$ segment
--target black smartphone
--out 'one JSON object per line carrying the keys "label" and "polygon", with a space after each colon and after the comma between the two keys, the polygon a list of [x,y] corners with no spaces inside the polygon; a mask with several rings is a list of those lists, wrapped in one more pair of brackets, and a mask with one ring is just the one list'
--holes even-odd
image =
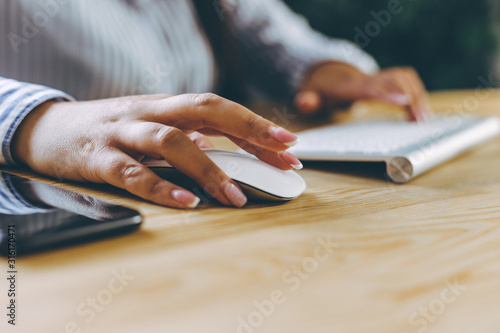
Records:
{"label": "black smartphone", "polygon": [[0,172],[0,253],[5,256],[11,255],[13,248],[16,254],[25,254],[73,245],[117,235],[121,235],[136,230],[142,222],[142,217],[137,211],[89,196],[66,190],[57,187],[4,172]]}

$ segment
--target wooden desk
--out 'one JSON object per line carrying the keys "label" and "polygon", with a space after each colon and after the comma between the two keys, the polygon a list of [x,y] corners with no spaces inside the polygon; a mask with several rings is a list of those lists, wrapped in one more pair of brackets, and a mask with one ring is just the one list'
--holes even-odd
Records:
{"label": "wooden desk", "polygon": [[[86,185],[59,185],[93,194],[139,209],[145,218],[143,229],[131,235],[19,259],[18,332],[68,332],[75,326],[83,332],[352,332],[500,332],[500,138],[474,150],[402,186],[389,183],[382,178],[353,173],[341,168],[334,174],[325,164],[301,171],[308,184],[308,191],[297,200],[281,205],[252,205],[244,209],[210,207],[193,211],[182,211],[159,207],[130,197],[113,194],[113,189]],[[500,91],[493,91],[477,105],[474,91],[435,93],[431,99],[438,112],[459,112],[460,105],[471,112],[500,115]],[[350,115],[343,113],[337,118],[376,116],[377,105],[362,104],[354,106]],[[123,270],[130,278],[122,283],[115,279],[115,275]],[[87,303],[92,298],[98,298],[95,312]],[[6,318],[2,314],[1,326],[4,333]],[[260,106],[270,112],[274,108]]]}

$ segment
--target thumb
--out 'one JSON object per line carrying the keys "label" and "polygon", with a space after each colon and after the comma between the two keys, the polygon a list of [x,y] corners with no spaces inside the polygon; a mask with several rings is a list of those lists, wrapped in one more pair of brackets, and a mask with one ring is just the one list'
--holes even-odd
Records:
{"label": "thumb", "polygon": [[297,108],[301,113],[306,114],[312,114],[318,111],[322,106],[322,100],[321,95],[314,91],[301,91],[296,95],[294,103]]}

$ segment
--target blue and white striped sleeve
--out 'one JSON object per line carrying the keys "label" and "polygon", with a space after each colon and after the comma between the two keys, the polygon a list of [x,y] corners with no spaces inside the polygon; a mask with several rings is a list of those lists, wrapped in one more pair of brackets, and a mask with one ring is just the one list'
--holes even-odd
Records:
{"label": "blue and white striped sleeve", "polygon": [[11,154],[10,146],[15,131],[27,114],[41,104],[51,100],[73,100],[73,98],[61,91],[38,85],[20,82],[10,79],[0,77],[0,140],[1,144],[0,155],[0,164],[15,164]]}
{"label": "blue and white striped sleeve", "polygon": [[280,0],[228,0],[226,12],[232,19],[238,41],[242,49],[247,69],[246,74],[249,79],[272,97],[288,97],[298,89],[307,71],[313,65],[322,61],[333,60],[346,62],[366,73],[375,73],[378,69],[378,65],[372,57],[350,41],[329,38],[313,30],[305,18],[295,13]]}

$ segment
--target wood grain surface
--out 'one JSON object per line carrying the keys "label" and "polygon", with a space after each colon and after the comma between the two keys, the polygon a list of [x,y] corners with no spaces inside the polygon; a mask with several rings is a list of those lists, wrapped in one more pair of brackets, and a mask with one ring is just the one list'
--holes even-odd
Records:
{"label": "wood grain surface", "polygon": [[[150,204],[109,186],[65,183],[39,177],[27,171],[8,169],[17,173],[139,209],[144,218],[143,228],[133,234],[92,243],[19,258],[18,324],[14,329],[6,324],[6,317],[2,313],[1,332],[242,332],[382,332],[386,333],[441,332],[500,332],[500,139],[496,139],[436,168],[405,185],[396,185],[386,181],[381,168],[349,164],[311,163],[300,173],[309,185],[306,193],[296,200],[282,204],[251,204],[242,210],[208,204],[194,211],[169,209]],[[466,112],[487,115],[500,115],[500,90],[436,92],[431,98],[436,111],[461,116]],[[333,116],[329,121],[348,121],[352,119],[388,116],[403,117],[403,112],[382,104],[366,101]],[[258,104],[253,108],[273,120],[294,130],[316,125],[319,121],[299,122],[285,105]],[[6,297],[6,280],[2,279],[0,293]],[[218,146],[232,149],[226,142],[218,139]],[[127,275],[121,281],[116,275]]]}

